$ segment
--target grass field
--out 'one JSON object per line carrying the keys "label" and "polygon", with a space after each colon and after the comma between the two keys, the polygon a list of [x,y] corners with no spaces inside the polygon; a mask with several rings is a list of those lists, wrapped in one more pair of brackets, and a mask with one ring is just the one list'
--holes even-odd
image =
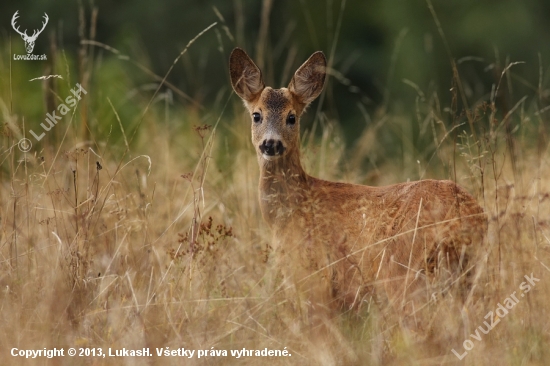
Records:
{"label": "grass field", "polygon": [[[100,45],[85,44],[77,56],[58,49],[50,73],[63,77],[29,82],[30,66],[10,60],[11,48],[2,48],[0,99],[2,133],[0,140],[0,354],[7,365],[49,364],[64,365],[174,364],[427,365],[454,364],[477,365],[547,365],[550,359],[550,182],[548,139],[548,82],[542,70],[539,80],[520,80],[532,86],[532,94],[515,98],[506,110],[499,106],[499,94],[515,68],[508,63],[495,80],[495,91],[482,100],[469,100],[466,78],[450,74],[452,104],[440,105],[437,94],[418,89],[414,116],[384,106],[366,120],[355,145],[346,146],[339,120],[329,119],[317,105],[309,110],[302,137],[303,159],[307,172],[320,178],[372,185],[381,185],[426,178],[453,179],[476,196],[489,217],[489,233],[476,261],[479,269],[470,298],[464,307],[447,297],[431,304],[437,321],[430,336],[420,342],[395,325],[387,309],[376,301],[360,312],[342,312],[326,322],[331,335],[322,346],[312,340],[313,330],[290,309],[287,294],[267,286],[271,235],[261,217],[257,198],[258,168],[250,137],[249,118],[228,84],[211,103],[190,102],[182,91],[163,82],[164,75],[154,75],[136,57],[122,58]],[[153,357],[69,357],[31,360],[10,356],[12,350],[55,348],[118,350],[150,348]],[[88,93],[37,143],[28,130],[40,131],[39,122],[28,117],[49,113],[65,100],[78,80]],[[515,291],[518,301],[505,316],[493,319],[499,324],[486,334],[475,330]],[[231,350],[264,350],[287,350],[291,357],[231,356]],[[196,350],[194,358],[156,356],[160,348]],[[17,147],[23,135],[34,144],[26,154]],[[526,274],[538,279],[527,293],[521,286]]]}

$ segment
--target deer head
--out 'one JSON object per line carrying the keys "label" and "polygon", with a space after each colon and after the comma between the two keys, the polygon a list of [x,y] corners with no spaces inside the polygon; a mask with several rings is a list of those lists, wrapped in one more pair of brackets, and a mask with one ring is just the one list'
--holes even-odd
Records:
{"label": "deer head", "polygon": [[297,155],[299,150],[299,120],[302,113],[305,109],[322,91],[326,73],[326,59],[322,52],[315,52],[295,73],[287,88],[274,89],[265,86],[260,70],[243,50],[235,47],[230,57],[230,71],[232,85],[235,91],[243,101],[249,112],[252,120],[252,140],[259,158],[269,161],[273,161],[288,155]]}
{"label": "deer head", "polygon": [[28,54],[32,53],[35,45],[35,42],[38,36],[44,29],[47,24],[49,19],[45,12],[44,17],[45,21],[44,21],[40,30],[34,30],[32,35],[30,36],[27,35],[27,29],[23,32],[19,31],[19,27],[16,24],[16,20],[19,16],[17,10],[12,18],[11,24],[13,28],[16,32],[20,34],[25,43],[25,47]]}

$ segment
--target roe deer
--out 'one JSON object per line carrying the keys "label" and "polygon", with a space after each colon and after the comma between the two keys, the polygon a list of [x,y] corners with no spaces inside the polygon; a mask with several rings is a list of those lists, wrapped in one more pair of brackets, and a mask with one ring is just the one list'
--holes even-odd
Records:
{"label": "roe deer", "polygon": [[274,89],[264,85],[260,70],[242,49],[235,47],[230,56],[230,75],[233,89],[243,101],[251,116],[252,139],[260,169],[259,198],[262,215],[274,233],[276,261],[285,268],[282,275],[311,300],[331,308],[358,308],[379,284],[390,301],[402,307],[413,298],[413,292],[424,302],[433,295],[428,286],[443,274],[448,279],[462,277],[467,270],[468,249],[482,242],[486,228],[486,218],[483,210],[472,196],[454,182],[446,180],[425,180],[382,187],[375,187],[327,181],[312,177],[305,172],[300,161],[300,117],[306,108],[323,90],[326,72],[326,58],[322,52],[315,52],[295,73],[287,88]]}

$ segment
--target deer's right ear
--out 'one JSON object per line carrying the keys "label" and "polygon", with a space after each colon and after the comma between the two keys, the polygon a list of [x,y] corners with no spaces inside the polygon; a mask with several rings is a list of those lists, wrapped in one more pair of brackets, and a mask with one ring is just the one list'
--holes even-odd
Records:
{"label": "deer's right ear", "polygon": [[327,61],[324,55],[320,50],[311,55],[309,59],[296,71],[288,87],[291,93],[295,95],[302,104],[306,106],[318,97],[322,90],[325,82]]}
{"label": "deer's right ear", "polygon": [[246,102],[252,102],[258,98],[265,86],[263,82],[261,72],[244,50],[235,47],[230,56],[230,64],[229,66],[232,86],[236,93]]}

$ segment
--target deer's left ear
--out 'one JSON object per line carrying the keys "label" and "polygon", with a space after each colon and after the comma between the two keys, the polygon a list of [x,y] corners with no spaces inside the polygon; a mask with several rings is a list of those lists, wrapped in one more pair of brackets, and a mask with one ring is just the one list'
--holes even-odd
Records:
{"label": "deer's left ear", "polygon": [[326,73],[326,66],[327,62],[323,52],[319,51],[311,55],[309,59],[296,71],[288,87],[289,91],[297,98],[299,102],[306,106],[318,97],[322,90],[324,85]]}
{"label": "deer's left ear", "polygon": [[232,86],[235,91],[245,102],[250,103],[257,99],[265,86],[263,82],[261,71],[254,63],[246,53],[246,52],[239,48],[235,48],[230,55],[230,73]]}

